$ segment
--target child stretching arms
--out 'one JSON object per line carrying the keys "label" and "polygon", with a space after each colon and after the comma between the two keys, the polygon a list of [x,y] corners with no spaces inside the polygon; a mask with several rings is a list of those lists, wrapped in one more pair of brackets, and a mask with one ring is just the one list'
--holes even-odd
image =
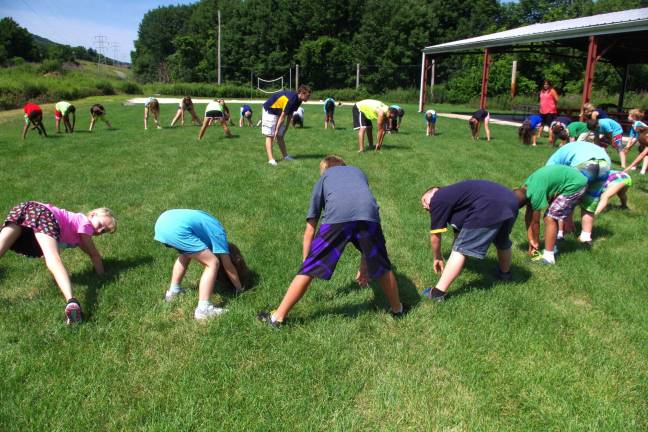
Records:
{"label": "child stretching arms", "polygon": [[[391,268],[380,223],[377,203],[370,190],[365,174],[358,168],[346,165],[343,159],[336,156],[327,156],[320,163],[320,178],[313,188],[303,241],[303,263],[298,273],[294,278],[277,310],[272,312],[262,311],[257,318],[272,327],[280,327],[288,313],[304,294],[315,277],[328,281],[332,276],[338,261],[347,244],[351,242],[362,254],[357,280],[363,287],[372,279],[377,279],[390,304],[392,316],[401,316],[406,310],[400,301],[396,280]],[[319,230],[316,235],[316,229],[322,210],[324,214]]]}
{"label": "child stretching arms", "polygon": [[531,116],[525,120],[520,127],[518,131],[519,138],[521,139],[524,144],[528,145],[537,146],[537,139],[540,135],[542,131],[542,116],[538,114]]}
{"label": "child stretching arms", "polygon": [[480,139],[480,126],[483,121],[485,131],[486,133],[487,141],[490,141],[490,131],[489,127],[490,113],[484,109],[480,109],[473,113],[473,114],[469,120],[469,126],[471,130],[471,134],[474,141]]}
{"label": "child stretching arms", "polygon": [[71,281],[59,254],[59,247],[80,247],[90,258],[97,274],[103,274],[104,270],[102,259],[92,240],[92,236],[97,236],[107,232],[114,233],[116,229],[116,220],[108,208],[98,208],[86,214],[74,213],[55,207],[50,204],[44,204],[34,201],[27,201],[12,208],[0,232],[0,258],[9,249],[29,257],[44,257],[46,263],[67,303],[65,310],[68,324],[80,322],[82,317],[81,307],[77,299],[73,297]]}
{"label": "child stretching arms", "polygon": [[214,286],[216,282],[220,264],[222,264],[225,272],[237,292],[242,292],[244,289],[234,262],[240,262],[236,259],[232,260],[225,230],[217,219],[208,213],[203,211],[188,209],[173,209],[162,213],[157,220],[155,226],[155,240],[161,242],[166,246],[177,250],[179,255],[173,267],[170,287],[165,294],[165,300],[170,301],[182,292],[181,283],[192,260],[199,262],[204,268],[199,287],[199,301],[194,313],[195,320],[204,320],[225,313],[226,309],[215,307],[210,300]]}
{"label": "child stretching arms", "polygon": [[23,106],[24,116],[24,120],[25,124],[23,128],[22,135],[22,139],[25,139],[30,126],[34,129],[38,131],[39,135],[43,135],[47,137],[46,131],[42,121],[43,116],[41,107],[39,105],[32,103],[28,103]]}
{"label": "child stretching arms", "polygon": [[[632,147],[637,143],[638,139],[638,135],[637,128],[644,127],[648,126],[642,121],[644,117],[644,111],[637,109],[632,109],[629,113],[628,120],[633,122],[630,132],[630,139],[627,145],[623,150],[623,153],[627,155]],[[645,175],[648,168],[648,157],[644,157],[641,171],[641,175]],[[644,146],[641,143],[639,146],[639,154],[644,150]],[[636,169],[633,165],[633,170]]]}
{"label": "child stretching arms", "polygon": [[89,128],[89,131],[92,132],[97,119],[98,119],[106,123],[109,129],[112,129],[112,125],[107,119],[106,114],[106,110],[103,105],[99,104],[95,104],[90,108],[91,120]]}
{"label": "child stretching arms", "polygon": [[192,99],[188,96],[185,96],[180,102],[176,114],[172,120],[170,126],[173,127],[179,118],[181,122],[181,126],[184,126],[184,116],[185,110],[189,112],[192,118],[192,122],[200,126],[200,120],[197,115],[195,111]]}
{"label": "child stretching arms", "polygon": [[149,97],[144,107],[144,129],[147,130],[148,128],[148,120],[149,114],[151,114],[158,130],[163,128],[159,124],[160,107],[159,102],[155,97]]}
{"label": "child stretching arms", "polygon": [[426,136],[434,136],[435,134],[437,115],[435,110],[427,110],[425,114],[426,128]]}

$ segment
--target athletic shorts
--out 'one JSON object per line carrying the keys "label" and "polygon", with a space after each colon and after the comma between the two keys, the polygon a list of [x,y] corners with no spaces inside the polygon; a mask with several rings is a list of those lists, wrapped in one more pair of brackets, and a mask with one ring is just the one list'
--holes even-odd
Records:
{"label": "athletic shorts", "polygon": [[[269,137],[274,137],[275,132],[279,116],[270,113],[263,109],[262,118],[262,135]],[[278,136],[283,136],[285,132],[285,124],[281,125]]]}
{"label": "athletic shorts", "polygon": [[607,181],[609,174],[610,167],[607,161],[603,159],[593,159],[582,163],[574,167],[583,175],[587,178],[588,184],[586,188],[586,191],[581,201],[581,208],[586,211],[591,212],[595,211],[601,196],[605,182]]}
{"label": "athletic shorts", "polygon": [[224,117],[223,112],[218,110],[215,110],[211,111],[207,111],[205,114],[205,118],[209,118],[217,120],[222,120]]}
{"label": "athletic shorts", "polygon": [[462,254],[484,260],[489,246],[492,242],[498,250],[507,250],[511,248],[512,244],[510,236],[516,217],[514,217],[492,225],[487,227],[477,228],[462,228],[454,242],[452,250]]}
{"label": "athletic shorts", "polygon": [[432,125],[436,124],[437,118],[436,114],[433,114],[429,119],[426,115],[425,119],[426,123]]}
{"label": "athletic shorts", "polygon": [[[245,117],[245,113],[248,112],[248,111],[244,111],[242,106],[240,109],[240,117]],[[253,113],[252,110],[249,110],[249,112],[252,114]]]}
{"label": "athletic shorts", "polygon": [[55,119],[57,120],[61,120],[63,116],[62,112],[58,111],[59,110],[54,109]]}
{"label": "athletic shorts", "polygon": [[549,127],[550,127],[551,123],[556,119],[557,115],[558,114],[553,113],[549,113],[547,114],[540,114],[542,119],[541,125],[543,126],[545,125]]}
{"label": "athletic shorts", "polygon": [[35,236],[36,233],[42,233],[58,241],[60,240],[60,226],[53,213],[41,203],[31,201],[27,201],[13,207],[0,229],[11,224],[17,225],[21,227],[21,231],[20,235],[12,245],[10,249],[17,253],[34,258],[38,258],[43,256],[42,250]]}
{"label": "athletic shorts", "polygon": [[616,172],[609,175],[608,179],[605,183],[603,187],[604,192],[608,187],[612,185],[621,183],[629,187],[633,185],[632,179],[630,175],[624,172]]}
{"label": "athletic shorts", "polygon": [[309,254],[299,270],[298,274],[326,280],[330,280],[337,264],[346,246],[350,242],[361,252],[365,259],[369,277],[376,280],[392,268],[387,252],[385,241],[380,223],[365,221],[352,221],[335,224],[322,224],[317,234],[313,240]]}
{"label": "athletic shorts", "polygon": [[581,190],[571,195],[559,195],[552,201],[545,213],[545,215],[557,220],[564,220],[571,214],[574,208],[585,192],[587,188],[583,187]]}
{"label": "athletic shorts", "polygon": [[612,144],[615,148],[617,151],[621,151],[625,148],[625,144],[623,143],[622,134],[619,134],[612,137]]}
{"label": "athletic shorts", "polygon": [[371,128],[372,124],[371,120],[367,119],[365,115],[357,108],[357,105],[354,105],[352,109],[353,121],[353,126],[354,130],[362,128]]}

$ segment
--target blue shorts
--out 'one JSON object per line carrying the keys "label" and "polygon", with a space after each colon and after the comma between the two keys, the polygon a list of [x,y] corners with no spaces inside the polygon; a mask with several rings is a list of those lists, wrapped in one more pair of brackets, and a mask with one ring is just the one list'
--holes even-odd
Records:
{"label": "blue shorts", "polygon": [[487,227],[475,228],[462,228],[454,242],[452,250],[465,255],[481,259],[485,257],[490,244],[493,243],[498,250],[507,250],[511,248],[512,244],[510,236],[516,217],[514,217]]}

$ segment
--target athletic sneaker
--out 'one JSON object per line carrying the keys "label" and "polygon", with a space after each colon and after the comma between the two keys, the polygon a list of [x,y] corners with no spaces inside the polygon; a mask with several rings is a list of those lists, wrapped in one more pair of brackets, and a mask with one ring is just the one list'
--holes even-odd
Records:
{"label": "athletic sneaker", "polygon": [[172,301],[176,296],[180,295],[185,293],[185,290],[183,289],[178,290],[180,291],[171,291],[170,289],[165,292],[165,301],[168,302]]}
{"label": "athletic sneaker", "polygon": [[432,290],[436,287],[429,287],[425,289],[420,293],[429,300],[435,300],[433,301],[441,302],[445,300],[446,295],[445,295],[438,297],[432,298],[431,295]]}
{"label": "athletic sneaker", "polygon": [[539,254],[530,259],[533,263],[541,265],[555,265],[555,261],[553,262],[551,262],[545,259],[543,255],[544,254]]}
{"label": "athletic sneaker", "polygon": [[276,166],[279,164],[275,161],[277,160],[271,159],[273,160],[269,160],[268,163],[269,164],[272,166]]}
{"label": "athletic sneaker", "polygon": [[288,155],[284,157],[283,160],[288,161],[294,161],[295,159],[289,155]]}
{"label": "athletic sneaker", "polygon": [[80,305],[76,299],[70,299],[65,308],[65,314],[67,319],[66,322],[68,325],[71,324],[80,323],[82,320],[82,313]]}
{"label": "athletic sneaker", "polygon": [[194,316],[196,320],[205,320],[222,314],[228,311],[226,310],[228,309],[220,308],[210,304],[209,306],[203,307],[196,307]]}
{"label": "athletic sneaker", "polygon": [[272,321],[272,313],[264,310],[264,311],[259,312],[257,316],[257,320],[261,321],[263,323],[272,328],[278,329],[282,327],[283,326],[283,322],[277,321]]}
{"label": "athletic sneaker", "polygon": [[404,303],[402,303],[402,308],[401,312],[394,312],[390,310],[390,315],[391,313],[392,317],[396,319],[404,317],[410,310],[411,308],[410,306]]}

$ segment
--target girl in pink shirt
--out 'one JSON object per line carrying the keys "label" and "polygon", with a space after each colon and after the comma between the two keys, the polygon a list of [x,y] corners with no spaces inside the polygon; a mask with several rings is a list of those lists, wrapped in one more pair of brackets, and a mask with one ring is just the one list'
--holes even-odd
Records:
{"label": "girl in pink shirt", "polygon": [[550,127],[552,122],[554,121],[558,113],[557,105],[559,98],[558,94],[549,80],[545,80],[542,88],[539,94],[539,112],[542,117],[542,126]]}
{"label": "girl in pink shirt", "polygon": [[29,257],[44,257],[46,263],[67,303],[65,310],[68,324],[82,321],[82,312],[79,302],[73,296],[70,278],[62,262],[58,248],[80,247],[90,258],[97,273],[102,275],[104,271],[101,255],[92,241],[92,236],[100,235],[106,232],[114,233],[116,228],[116,220],[110,210],[106,208],[95,209],[85,215],[81,213],[73,213],[55,206],[34,201],[27,201],[12,208],[0,231],[0,258],[9,249]]}

